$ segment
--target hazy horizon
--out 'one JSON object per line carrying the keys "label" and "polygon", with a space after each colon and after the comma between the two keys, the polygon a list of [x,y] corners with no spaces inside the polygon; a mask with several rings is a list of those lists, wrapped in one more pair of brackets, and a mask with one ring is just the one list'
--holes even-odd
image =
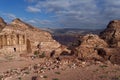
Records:
{"label": "hazy horizon", "polygon": [[20,1],[16,0],[11,1],[9,0],[1,0],[0,7],[0,16],[4,18],[6,22],[10,23],[13,19],[18,18],[19,18],[24,21],[38,27],[43,28],[71,28],[88,29],[104,29],[109,22],[110,21],[116,19],[120,19],[120,0],[18,0]]}

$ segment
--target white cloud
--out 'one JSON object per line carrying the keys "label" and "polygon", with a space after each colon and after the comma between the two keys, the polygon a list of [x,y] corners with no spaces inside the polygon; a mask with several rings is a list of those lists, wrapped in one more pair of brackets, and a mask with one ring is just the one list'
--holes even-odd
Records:
{"label": "white cloud", "polygon": [[39,8],[31,6],[28,6],[27,9],[28,12],[34,12],[32,13],[41,12],[41,10]]}
{"label": "white cloud", "polygon": [[24,0],[31,3],[39,1],[37,0]]}
{"label": "white cloud", "polygon": [[36,4],[33,6],[28,6],[36,9],[38,9],[34,12],[44,12],[48,14],[51,13],[55,14],[55,16],[57,19],[57,21],[53,21],[53,22],[57,22],[58,24],[62,24],[62,26],[67,27],[81,27],[96,28],[94,27],[99,28],[103,27],[101,26],[105,27],[105,26],[108,22],[110,20],[115,19],[119,19],[120,17],[120,0],[37,0]]}
{"label": "white cloud", "polygon": [[54,25],[54,27],[58,26],[56,23],[56,22],[49,20],[45,19],[41,20],[37,18],[33,18],[35,19],[27,20],[29,19],[24,19],[24,21],[32,25],[40,27],[53,27]]}
{"label": "white cloud", "polygon": [[3,13],[3,15],[5,15],[8,19],[12,19],[11,20],[16,18],[16,16],[14,14],[10,13]]}
{"label": "white cloud", "polygon": [[35,24],[38,23],[34,20],[28,20],[27,22],[33,24]]}

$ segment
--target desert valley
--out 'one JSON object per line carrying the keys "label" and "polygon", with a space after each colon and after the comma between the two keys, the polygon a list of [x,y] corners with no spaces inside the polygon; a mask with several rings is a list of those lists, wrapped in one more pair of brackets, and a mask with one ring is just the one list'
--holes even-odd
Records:
{"label": "desert valley", "polygon": [[[61,42],[55,38],[54,39],[54,35],[47,30],[46,31],[33,26],[19,19],[14,19],[11,23],[7,23],[2,19],[4,18],[0,18],[0,80],[120,80],[120,28],[120,20],[116,20],[110,21],[105,30],[103,30],[98,34],[85,33],[84,35],[77,35],[76,37],[72,35],[75,40],[67,45],[61,44]],[[61,38],[63,37],[58,37]],[[66,43],[68,42],[63,42]]]}

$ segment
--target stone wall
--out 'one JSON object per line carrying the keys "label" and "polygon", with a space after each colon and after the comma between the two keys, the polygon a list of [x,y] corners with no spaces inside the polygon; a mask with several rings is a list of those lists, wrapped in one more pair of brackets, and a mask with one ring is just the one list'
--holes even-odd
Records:
{"label": "stone wall", "polygon": [[19,52],[26,51],[26,36],[23,34],[19,34],[15,33],[5,34],[1,33],[0,36],[0,53],[9,53],[13,52],[11,53],[15,52]]}

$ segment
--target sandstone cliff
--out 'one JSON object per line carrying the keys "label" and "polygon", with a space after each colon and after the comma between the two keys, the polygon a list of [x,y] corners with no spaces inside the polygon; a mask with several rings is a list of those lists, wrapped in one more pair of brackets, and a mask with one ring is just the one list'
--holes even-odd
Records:
{"label": "sandstone cliff", "polygon": [[103,56],[103,58],[104,56],[106,60],[107,59],[114,63],[120,64],[120,49],[119,51],[120,43],[120,20],[114,20],[110,22],[107,27],[104,31],[100,33],[100,37],[106,41],[109,45],[109,47],[107,48],[103,48],[98,50],[98,52],[102,54]]}
{"label": "sandstone cliff", "polygon": [[[42,52],[40,53],[44,52],[49,56],[51,52],[55,51],[55,52],[58,56],[62,51],[62,49],[60,49],[61,45],[62,44],[60,44],[52,38],[52,35],[46,31],[41,30],[38,28],[36,28],[24,22],[17,18],[18,19],[13,20],[10,24],[4,25],[6,26],[2,29],[1,33],[4,34],[12,34],[14,31],[14,33],[23,34],[26,36],[26,43],[27,53],[34,53],[34,51],[38,50]],[[3,22],[3,20],[0,21]]]}
{"label": "sandstone cliff", "polygon": [[97,50],[97,49],[107,47],[108,45],[105,41],[99,38],[99,36],[91,34],[88,34],[84,36],[83,37],[81,40],[81,45],[80,43],[79,47],[76,48],[78,52],[78,57],[84,59],[94,59],[92,58],[96,59],[98,59],[102,58],[98,55]]}
{"label": "sandstone cliff", "polygon": [[120,47],[120,20],[114,20],[110,22],[107,27],[104,31],[100,33],[100,37],[106,41],[110,46],[111,47]]}
{"label": "sandstone cliff", "polygon": [[108,60],[112,62],[112,63],[119,64],[120,64],[120,49],[118,48],[99,48],[98,51],[98,55],[102,56],[104,59],[104,60]]}
{"label": "sandstone cliff", "polygon": [[6,26],[6,22],[0,17],[0,31]]}
{"label": "sandstone cliff", "polygon": [[80,39],[81,44],[76,49],[78,52],[78,57],[82,59],[95,59],[105,61],[105,60],[109,60],[113,63],[120,64],[120,49],[119,51],[120,43],[120,20],[114,20],[110,22],[107,27],[104,31],[100,33],[100,36],[91,34],[88,34],[82,37],[81,41]]}

